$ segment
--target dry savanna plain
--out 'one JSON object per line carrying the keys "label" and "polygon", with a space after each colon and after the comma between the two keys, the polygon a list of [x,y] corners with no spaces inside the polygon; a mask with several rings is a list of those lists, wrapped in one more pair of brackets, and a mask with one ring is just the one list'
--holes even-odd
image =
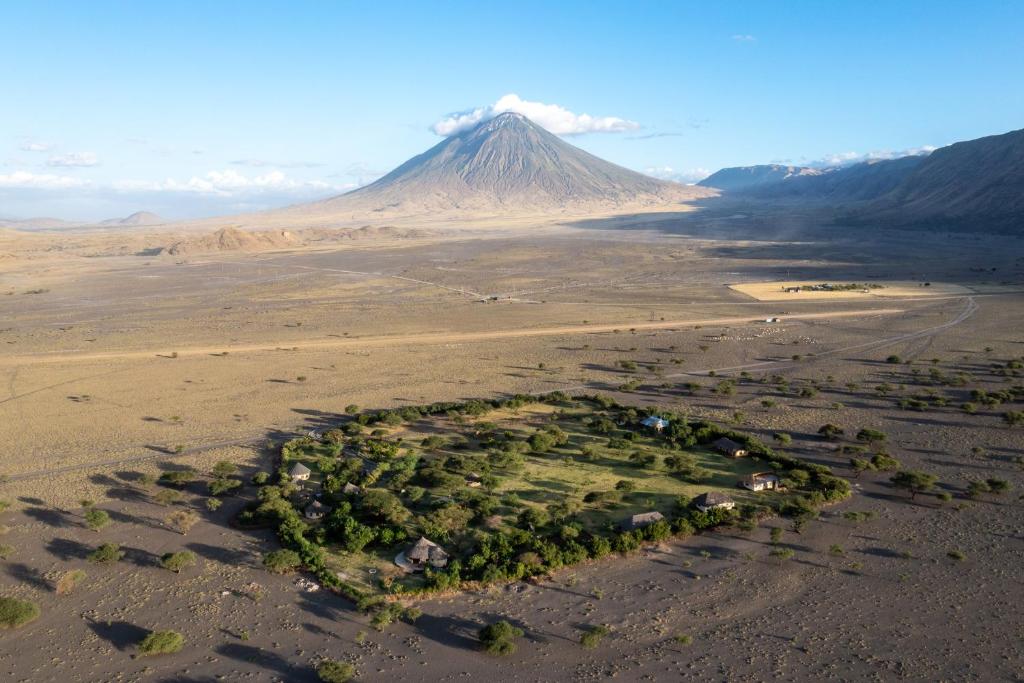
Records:
{"label": "dry savanna plain", "polygon": [[[327,242],[279,250],[169,254],[96,249],[109,235],[80,235],[81,248],[50,249],[53,235],[35,234],[23,253],[8,245],[0,264],[0,472],[5,476],[0,594],[38,604],[39,618],[18,629],[0,631],[0,675],[8,681],[314,681],[320,660],[347,661],[364,681],[445,681],[495,677],[513,681],[664,680],[1019,680],[1023,675],[1024,426],[1013,424],[1024,407],[1024,249],[1020,238],[886,231],[776,228],[775,219],[723,214],[699,219],[664,213],[655,216],[412,233],[409,238]],[[853,495],[804,524],[773,516],[748,529],[734,525],[568,567],[527,581],[501,582],[409,601],[423,614],[378,628],[349,599],[311,584],[307,575],[269,573],[264,555],[280,547],[272,530],[239,526],[235,517],[258,495],[251,476],[275,471],[284,440],[345,425],[352,413],[553,391],[613,397],[618,403],[710,420],[851,480]],[[893,473],[851,466],[882,449],[905,469],[934,474],[934,484],[913,496],[889,482]],[[479,628],[503,619],[523,630],[514,653],[499,658],[480,650]],[[185,635],[181,651],[158,657],[140,657],[136,645],[147,632],[166,628]],[[209,472],[222,460],[237,464],[242,485],[207,506]],[[187,467],[202,476],[172,497],[153,478]],[[865,290],[785,293],[783,288],[823,283],[873,285]],[[192,551],[197,563],[174,573],[161,566],[162,555]],[[120,544],[121,561],[98,563],[86,558],[102,543]],[[88,511],[106,511],[110,524],[90,530]],[[586,647],[580,637],[600,626],[600,648]],[[194,510],[194,524],[175,526],[172,514]],[[827,438],[818,432],[827,423],[843,430]]]}

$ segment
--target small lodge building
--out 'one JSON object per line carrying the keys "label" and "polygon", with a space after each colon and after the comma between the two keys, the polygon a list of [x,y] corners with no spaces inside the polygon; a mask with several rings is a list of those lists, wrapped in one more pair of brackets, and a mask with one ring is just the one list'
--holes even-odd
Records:
{"label": "small lodge building", "polygon": [[780,480],[777,475],[766,472],[761,473],[754,473],[744,478],[740,483],[743,487],[755,492],[767,490],[778,490],[780,486]]}
{"label": "small lodge building", "polygon": [[466,476],[466,486],[472,488],[478,488],[482,486],[482,477],[477,473],[471,473]]}
{"label": "small lodge building", "polygon": [[332,511],[331,507],[325,505],[319,501],[315,500],[307,506],[304,511],[304,515],[307,519],[314,520],[322,519],[325,515]]}
{"label": "small lodge building", "polygon": [[361,488],[355,485],[350,482],[346,482],[346,483],[342,489],[342,493],[348,495],[355,495],[361,493]]}
{"label": "small lodge building", "polygon": [[422,536],[417,542],[406,551],[398,555],[394,561],[397,565],[408,571],[419,572],[428,567],[438,569],[446,566],[449,556],[440,546]]}
{"label": "small lodge building", "polygon": [[650,416],[641,421],[641,425],[660,433],[668,426],[669,422],[660,417],[654,416]]}
{"label": "small lodge building", "polygon": [[734,458],[744,457],[748,454],[747,450],[740,444],[726,437],[723,437],[713,442],[712,446],[719,452]]}
{"label": "small lodge building", "polygon": [[308,467],[301,463],[295,463],[289,470],[288,474],[294,484],[301,481],[307,481],[310,477],[311,471]]}
{"label": "small lodge building", "polygon": [[713,491],[704,493],[697,497],[693,502],[694,506],[702,512],[708,512],[714,509],[721,509],[730,510],[735,508],[735,502],[725,494],[720,492]]}
{"label": "small lodge building", "polygon": [[631,531],[643,528],[655,523],[664,519],[662,513],[655,511],[643,513],[633,515],[625,520],[620,524],[620,528],[625,531]]}

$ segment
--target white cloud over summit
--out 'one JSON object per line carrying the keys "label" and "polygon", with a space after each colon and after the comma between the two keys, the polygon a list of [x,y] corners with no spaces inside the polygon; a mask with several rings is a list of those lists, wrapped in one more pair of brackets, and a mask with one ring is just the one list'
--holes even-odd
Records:
{"label": "white cloud over summit", "polygon": [[555,135],[574,135],[597,132],[612,133],[639,129],[641,124],[618,117],[594,117],[587,114],[577,114],[559,105],[525,100],[514,94],[507,94],[497,100],[494,104],[448,115],[435,123],[430,129],[436,134],[445,137],[459,133],[495,116],[507,112],[520,113]]}
{"label": "white cloud over summit", "polygon": [[663,180],[669,180],[685,184],[693,184],[711,175],[712,171],[705,168],[696,168],[684,170],[677,170],[670,166],[659,166],[657,167],[649,167],[644,169],[644,174]]}
{"label": "white cloud over summit", "polygon": [[807,164],[813,167],[825,168],[846,166],[867,161],[890,160],[910,156],[928,155],[939,147],[930,145],[898,150],[879,150],[863,153],[850,151],[846,152],[827,154],[823,158],[812,161]]}

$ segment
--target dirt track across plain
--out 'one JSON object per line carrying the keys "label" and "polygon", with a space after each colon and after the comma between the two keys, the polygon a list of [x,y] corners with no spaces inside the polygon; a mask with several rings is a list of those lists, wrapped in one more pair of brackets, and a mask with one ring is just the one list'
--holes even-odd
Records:
{"label": "dirt track across plain", "polygon": [[[529,337],[606,333],[622,329],[649,330],[669,329],[690,326],[744,324],[756,321],[749,316],[611,324],[564,326],[523,329],[490,330],[453,333],[434,333],[399,335],[387,335],[345,338],[316,339],[303,341],[298,348],[319,350],[339,348],[423,345],[431,345]],[[176,353],[178,357],[215,354],[229,352],[233,354],[273,351],[281,347],[291,348],[295,346],[294,340],[276,346],[271,342],[258,344],[211,346],[185,348],[83,353],[73,351],[15,356],[0,359],[0,365],[19,365],[37,363],[138,359],[164,354]],[[864,316],[904,314],[905,308],[879,308],[844,311],[793,314],[786,315],[786,320],[815,320]]]}

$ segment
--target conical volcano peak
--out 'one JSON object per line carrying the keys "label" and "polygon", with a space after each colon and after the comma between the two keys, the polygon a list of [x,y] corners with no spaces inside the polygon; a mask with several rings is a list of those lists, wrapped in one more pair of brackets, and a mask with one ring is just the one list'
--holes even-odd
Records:
{"label": "conical volcano peak", "polygon": [[623,206],[628,204],[663,205],[701,195],[706,191],[655,179],[605,161],[570,144],[519,113],[504,112],[449,137],[366,187],[319,203],[322,208],[341,211],[362,210],[395,212],[451,210],[526,211],[568,208],[585,211]]}

